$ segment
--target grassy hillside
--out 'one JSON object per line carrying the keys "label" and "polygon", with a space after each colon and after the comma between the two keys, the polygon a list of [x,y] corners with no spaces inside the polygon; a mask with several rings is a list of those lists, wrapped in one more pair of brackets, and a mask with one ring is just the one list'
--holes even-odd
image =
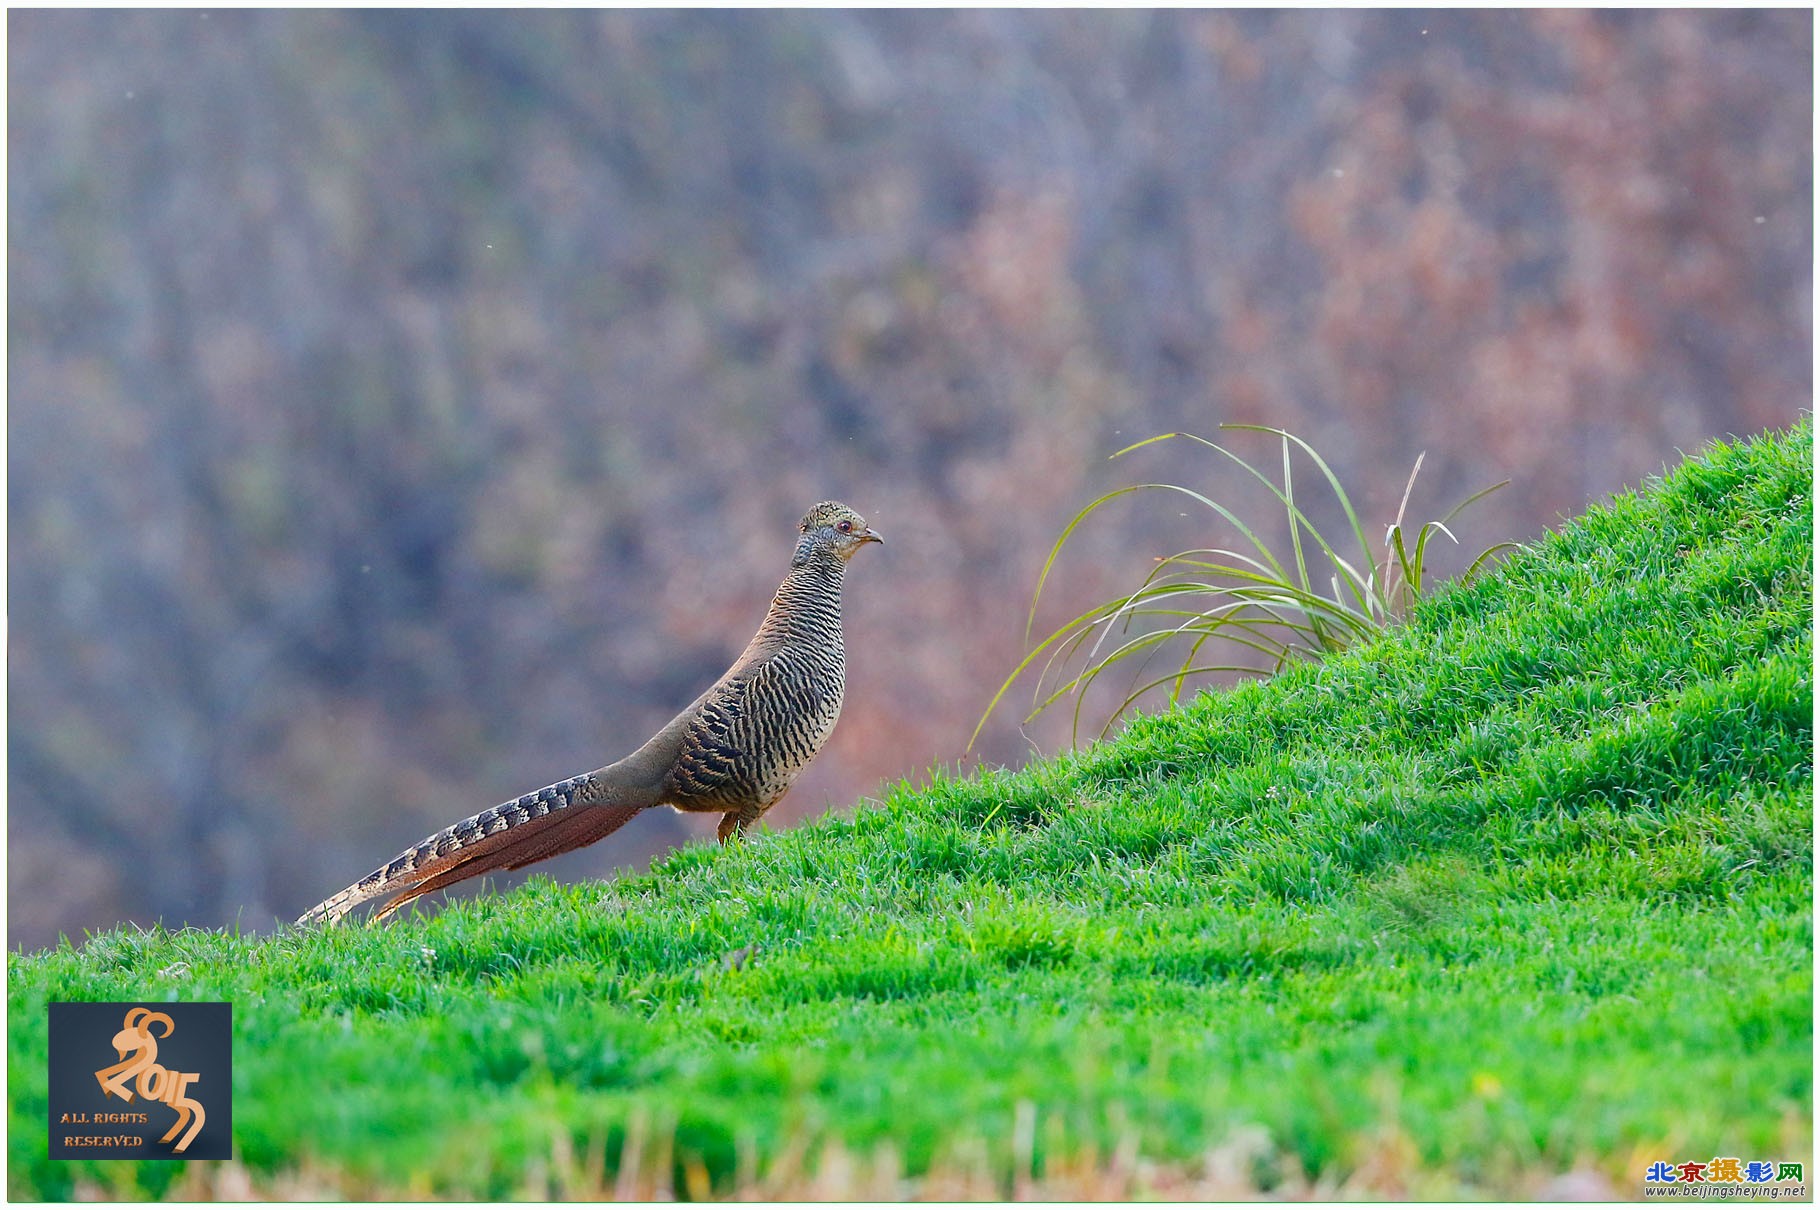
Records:
{"label": "grassy hillside", "polygon": [[[474,1195],[757,1189],[859,1193],[1020,1187],[1130,1191],[1193,1178],[1196,1187],[1522,1193],[1577,1165],[1634,1194],[1647,1162],[1732,1155],[1812,1161],[1811,427],[1792,433],[1714,450],[1516,554],[1496,575],[1433,597],[1404,629],[1352,654],[1138,721],[1114,742],[1019,772],[901,788],[853,813],[731,849],[687,848],[641,878],[470,897],[391,927],[262,937],[120,930],[72,948],[9,957],[9,1190],[15,1197],[256,1191]],[[47,1000],[232,999],[236,1024],[236,1166],[53,1163],[43,1158]]]}

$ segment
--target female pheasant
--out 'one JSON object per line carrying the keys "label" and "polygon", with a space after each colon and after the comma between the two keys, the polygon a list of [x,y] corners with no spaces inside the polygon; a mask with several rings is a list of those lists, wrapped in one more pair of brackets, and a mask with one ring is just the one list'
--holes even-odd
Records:
{"label": "female pheasant", "polygon": [[840,502],[817,503],[804,517],[787,573],[754,637],[726,673],[647,742],[619,761],[488,809],[428,837],[355,883],[306,911],[297,923],[336,922],[369,900],[391,896],[372,919],[381,921],[418,896],[500,869],[516,869],[601,840],[647,808],[666,803],[677,810],[721,813],[718,835],[723,844],[758,820],[786,791],[831,734],[843,705],[844,671],[841,604],[844,567],[862,546],[884,540],[861,516]]}

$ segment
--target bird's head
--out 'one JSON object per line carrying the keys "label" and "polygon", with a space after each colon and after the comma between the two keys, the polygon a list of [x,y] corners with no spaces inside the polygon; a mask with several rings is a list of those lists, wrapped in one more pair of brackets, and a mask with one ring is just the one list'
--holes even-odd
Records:
{"label": "bird's head", "polygon": [[883,537],[868,526],[863,517],[845,505],[835,501],[825,501],[814,505],[804,517],[800,525],[801,537],[798,544],[798,558],[806,558],[810,552],[818,548],[831,551],[844,563],[864,545],[875,542],[883,544]]}

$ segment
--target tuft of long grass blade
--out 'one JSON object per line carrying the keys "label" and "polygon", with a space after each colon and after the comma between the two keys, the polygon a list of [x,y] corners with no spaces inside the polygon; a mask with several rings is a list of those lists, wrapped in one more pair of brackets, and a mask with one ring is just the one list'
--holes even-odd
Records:
{"label": "tuft of long grass blade", "polygon": [[[1331,469],[1307,443],[1283,430],[1257,425],[1222,425],[1221,428],[1276,434],[1283,441],[1285,464],[1285,486],[1281,486],[1241,456],[1217,443],[1193,434],[1172,434],[1200,444],[1224,456],[1266,487],[1285,509],[1289,519],[1293,559],[1298,571],[1296,581],[1304,590],[1310,587],[1303,557],[1300,533],[1304,528],[1329,559],[1342,566],[1345,562],[1316,526],[1295,504],[1290,476],[1287,445],[1292,441],[1309,453],[1333,489],[1358,543],[1366,565],[1373,563],[1370,547],[1350,501]],[[1369,611],[1370,601],[1355,588],[1355,599],[1362,610]],[[1264,551],[1268,549],[1246,528],[1246,538]],[[1285,581],[1289,579],[1271,554],[1270,561]],[[1220,508],[1221,515],[1235,520],[1229,510]]]}
{"label": "tuft of long grass blade", "polygon": [[1046,582],[1055,562],[1067,540],[1078,526],[1090,515],[1102,506],[1119,497],[1157,485],[1138,484],[1125,487],[1103,494],[1075,514],[1067,524],[1053,545],[1041,569],[1027,620],[1025,638],[1027,643],[1034,626],[1035,614]]}
{"label": "tuft of long grass blade", "polygon": [[[1037,608],[1064,545],[1088,518],[1116,499],[1142,491],[1178,492],[1206,508],[1237,531],[1252,553],[1226,547],[1202,547],[1159,558],[1135,589],[1075,616],[1034,645],[993,695],[968,741],[970,749],[1008,689],[1046,653],[1026,721],[1073,695],[1073,738],[1077,743],[1085,695],[1105,673],[1137,661],[1130,689],[1108,719],[1101,736],[1146,694],[1167,684],[1171,703],[1179,701],[1192,677],[1216,673],[1270,675],[1294,662],[1342,651],[1401,619],[1426,590],[1428,549],[1437,534],[1459,544],[1448,524],[1467,506],[1508,484],[1506,480],[1466,497],[1440,519],[1425,521],[1411,536],[1405,518],[1427,452],[1416,457],[1379,556],[1374,552],[1351,498],[1331,466],[1308,442],[1282,428],[1233,423],[1220,428],[1276,437],[1281,475],[1276,479],[1220,443],[1186,432],[1159,434],[1115,451],[1113,459],[1170,439],[1186,439],[1219,454],[1264,486],[1284,510],[1290,547],[1285,561],[1224,503],[1191,488],[1169,483],[1137,483],[1102,494],[1070,518],[1045,558],[1026,620],[1026,642],[1034,632]],[[1296,452],[1311,460],[1339,504],[1357,556],[1343,555],[1297,503]],[[1204,661],[1201,650],[1212,641],[1228,642],[1271,663],[1268,672],[1253,665]],[[1166,645],[1185,640],[1188,649],[1174,672],[1144,680],[1148,667]],[[1317,548],[1331,569],[1324,590],[1316,589],[1309,559]],[[1464,575],[1470,580],[1494,555],[1517,546],[1506,541],[1481,552]],[[1079,657],[1085,662],[1071,677],[1059,672]]]}
{"label": "tuft of long grass blade", "polygon": [[1463,580],[1470,580],[1475,577],[1490,559],[1505,551],[1521,549],[1521,544],[1513,541],[1502,541],[1487,549],[1477,556],[1462,577]]}
{"label": "tuft of long grass blade", "polygon": [[[1200,631],[1203,638],[1213,637],[1227,626],[1239,630],[1240,634],[1219,636],[1273,658],[1278,658],[1289,649],[1288,645],[1276,640],[1257,638],[1259,632],[1255,626],[1236,622],[1207,622],[1204,615],[1187,615],[1188,620],[1172,629],[1145,632],[1128,640],[1103,658],[1095,660],[1074,677],[1058,686],[1026,716],[1026,722],[1077,688],[1084,688],[1119,662],[1147,648],[1156,646],[1190,631]],[[1183,616],[1182,611],[1145,611],[1146,615],[1164,615]]]}

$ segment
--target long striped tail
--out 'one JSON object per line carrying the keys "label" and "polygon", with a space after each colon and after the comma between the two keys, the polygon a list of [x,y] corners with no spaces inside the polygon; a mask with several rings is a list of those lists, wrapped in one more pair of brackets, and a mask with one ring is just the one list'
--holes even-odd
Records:
{"label": "long striped tail", "polygon": [[619,828],[651,804],[649,796],[608,794],[595,773],[568,779],[491,808],[452,825],[409,848],[383,866],[301,914],[296,924],[339,923],[349,912],[374,899],[392,895],[371,920],[378,923],[418,896],[500,869],[516,869],[598,841]]}

